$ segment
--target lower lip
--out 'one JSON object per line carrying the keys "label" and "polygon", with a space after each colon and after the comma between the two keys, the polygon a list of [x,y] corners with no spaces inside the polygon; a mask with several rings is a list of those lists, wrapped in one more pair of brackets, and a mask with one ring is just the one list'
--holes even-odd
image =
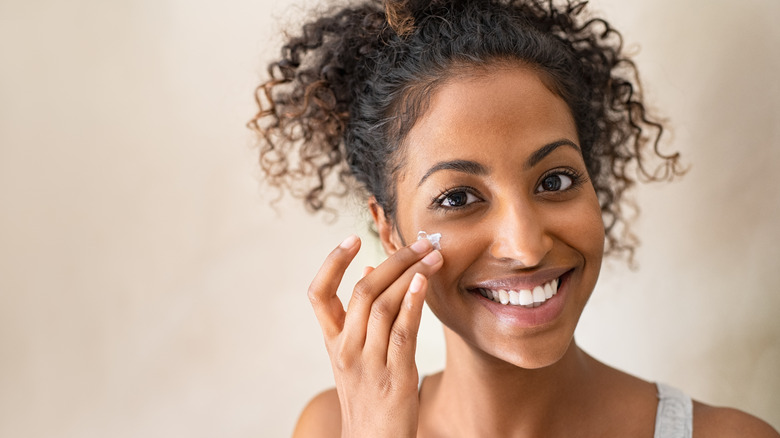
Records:
{"label": "lower lip", "polygon": [[472,292],[471,295],[504,324],[519,328],[538,328],[553,323],[560,315],[563,311],[565,305],[568,286],[568,278],[571,273],[566,273],[560,279],[560,283],[557,293],[538,307],[528,308],[521,306],[500,304],[484,297],[479,292]]}

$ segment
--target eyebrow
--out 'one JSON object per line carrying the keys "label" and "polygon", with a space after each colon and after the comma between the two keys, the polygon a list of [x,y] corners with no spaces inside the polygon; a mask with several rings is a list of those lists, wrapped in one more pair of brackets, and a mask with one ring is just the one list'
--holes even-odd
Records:
{"label": "eyebrow", "polygon": [[474,175],[485,175],[488,173],[488,169],[478,162],[466,160],[453,160],[449,161],[445,161],[439,162],[433,166],[426,172],[418,183],[418,187],[422,185],[426,179],[434,173],[443,170],[452,170]]}
{"label": "eyebrow", "polygon": [[[439,171],[446,170],[451,170],[474,175],[485,175],[489,173],[488,169],[483,165],[477,162],[468,160],[451,160],[437,163],[428,170],[419,181],[418,187],[422,185],[428,177]],[[544,146],[535,151],[526,161],[523,167],[524,170],[528,170],[537,164],[556,149],[562,146],[568,146],[581,153],[579,146],[567,139],[561,139]]]}
{"label": "eyebrow", "polygon": [[537,164],[556,149],[562,146],[568,146],[574,149],[581,154],[581,148],[573,142],[567,139],[561,139],[544,146],[532,153],[526,162],[523,167],[524,170],[528,170]]}

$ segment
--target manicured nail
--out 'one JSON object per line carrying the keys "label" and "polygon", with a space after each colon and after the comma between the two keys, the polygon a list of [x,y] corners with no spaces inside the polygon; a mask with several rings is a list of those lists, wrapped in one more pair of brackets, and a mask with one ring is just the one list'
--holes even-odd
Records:
{"label": "manicured nail", "polygon": [[422,259],[422,263],[426,264],[430,266],[433,266],[441,262],[442,258],[442,257],[439,251],[433,251],[427,255]]}
{"label": "manicured nail", "polygon": [[358,236],[353,234],[346,238],[339,246],[344,249],[349,249],[353,247],[357,243],[359,239]]}
{"label": "manicured nail", "polygon": [[422,290],[423,280],[423,275],[419,273],[415,273],[415,274],[410,284],[409,288],[409,292],[414,294],[419,292]]}
{"label": "manicured nail", "polygon": [[416,252],[421,254],[427,251],[432,248],[432,244],[426,239],[420,239],[415,242],[415,243],[411,245],[411,249]]}

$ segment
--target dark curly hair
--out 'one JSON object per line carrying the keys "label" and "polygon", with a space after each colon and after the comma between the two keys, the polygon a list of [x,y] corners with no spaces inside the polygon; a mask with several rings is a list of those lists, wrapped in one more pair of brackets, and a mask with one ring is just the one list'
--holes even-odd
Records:
{"label": "dark curly hair", "polygon": [[260,165],[269,184],[301,197],[310,211],[328,209],[327,198],[362,190],[364,195],[373,195],[389,219],[395,215],[394,178],[403,161],[402,153],[405,136],[427,108],[431,94],[444,81],[469,69],[497,63],[520,62],[537,70],[568,105],[575,121],[584,159],[599,200],[606,230],[606,253],[633,253],[637,239],[628,231],[625,192],[636,180],[661,181],[681,174],[677,154],[666,155],[658,149],[663,126],[647,114],[635,65],[623,52],[622,36],[604,19],[588,17],[584,11],[587,2],[569,0],[560,5],[550,0],[366,0],[363,4],[338,9],[305,24],[301,35],[288,38],[280,59],[269,64],[270,79],[258,86],[255,96],[260,109],[248,125],[260,135]]}

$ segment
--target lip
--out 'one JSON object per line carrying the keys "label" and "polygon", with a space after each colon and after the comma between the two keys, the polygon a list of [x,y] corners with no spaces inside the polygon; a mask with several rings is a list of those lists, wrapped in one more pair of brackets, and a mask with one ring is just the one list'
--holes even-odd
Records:
{"label": "lip", "polygon": [[[530,276],[492,280],[476,284],[468,289],[469,295],[475,299],[496,317],[502,323],[520,329],[541,328],[556,321],[565,307],[568,290],[569,280],[574,269],[559,269],[536,273]],[[545,301],[542,305],[532,308],[500,304],[482,296],[477,290],[478,288],[499,289],[531,289],[537,285],[543,284],[556,278],[560,278],[557,294]]]}
{"label": "lip", "polygon": [[569,267],[551,268],[525,275],[486,280],[469,285],[470,286],[466,288],[470,291],[481,288],[490,289],[520,290],[523,289],[533,290],[534,287],[545,284],[553,280],[562,276],[573,269]]}

